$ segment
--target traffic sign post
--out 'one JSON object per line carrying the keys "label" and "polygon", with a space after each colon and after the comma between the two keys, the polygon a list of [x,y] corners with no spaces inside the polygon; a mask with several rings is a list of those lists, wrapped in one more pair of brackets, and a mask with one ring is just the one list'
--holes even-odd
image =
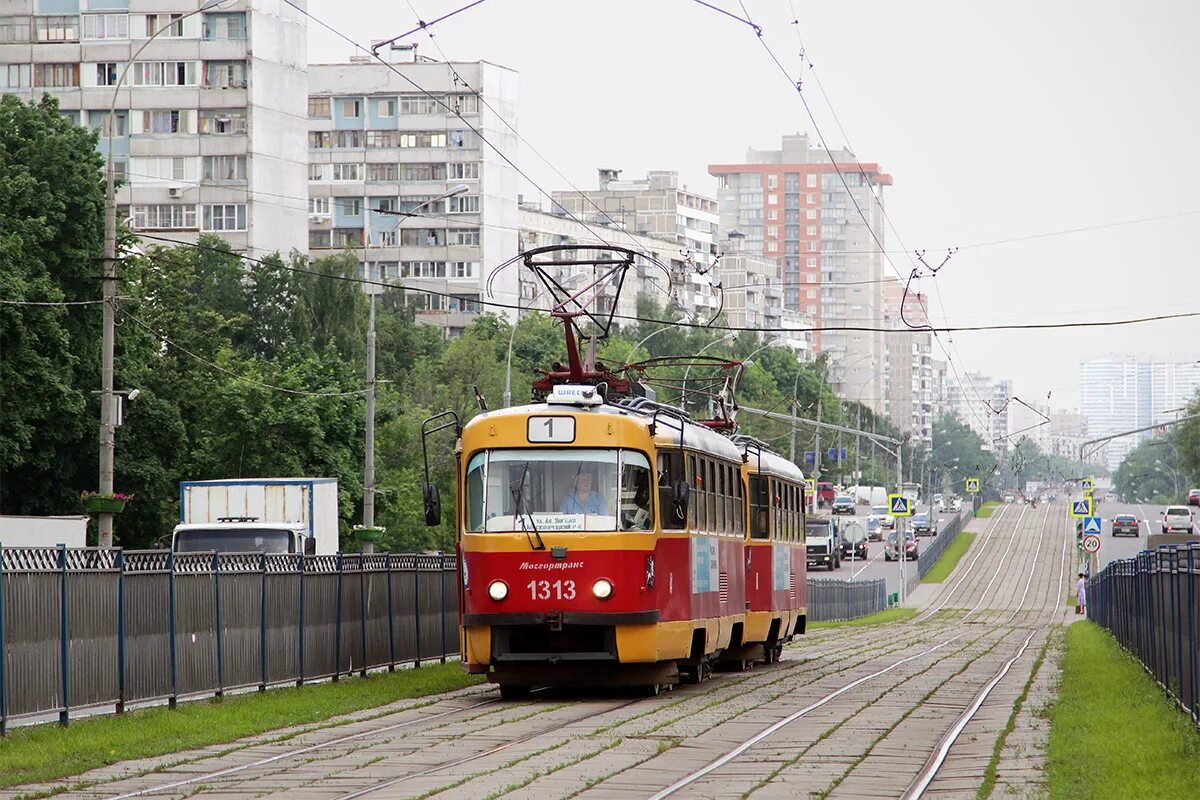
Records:
{"label": "traffic sign post", "polygon": [[899,494],[889,495],[889,505],[890,515],[896,517],[907,517],[912,516],[913,512],[912,503],[909,498]]}
{"label": "traffic sign post", "polygon": [[1071,517],[1078,519],[1088,518],[1093,516],[1093,503],[1092,498],[1088,497],[1080,500],[1072,500],[1070,509]]}
{"label": "traffic sign post", "polygon": [[979,492],[979,478],[966,478],[966,492],[976,494]]}

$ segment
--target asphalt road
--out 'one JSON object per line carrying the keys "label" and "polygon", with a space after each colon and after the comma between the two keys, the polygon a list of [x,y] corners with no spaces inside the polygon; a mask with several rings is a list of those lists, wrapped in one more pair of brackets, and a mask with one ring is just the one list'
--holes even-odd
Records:
{"label": "asphalt road", "polygon": [[[1165,506],[1142,504],[1127,504],[1104,502],[1099,509],[1102,520],[1102,543],[1099,555],[1101,569],[1111,561],[1132,557],[1148,547],[1148,533],[1161,533],[1160,522]],[[1139,534],[1136,539],[1130,536],[1112,537],[1111,532],[1112,518],[1118,514],[1134,514],[1140,521]],[[1193,516],[1200,516],[1200,510],[1192,506]],[[1074,531],[1074,520],[1068,520],[1067,525]]]}
{"label": "asphalt road", "polygon": [[[843,560],[840,569],[832,571],[810,569],[808,577],[848,580],[867,580],[881,577],[886,579],[887,593],[900,592],[901,586],[901,561],[888,562],[884,558],[884,542],[868,542],[868,559],[855,561]],[[953,520],[958,513],[949,511],[937,514],[939,531],[944,530]],[[866,529],[866,518],[869,514],[869,506],[857,506],[855,519]],[[923,551],[933,537],[917,536],[919,550]],[[916,560],[904,562],[903,568],[908,575],[917,568]],[[920,506],[917,512],[928,512],[928,507]],[[822,517],[827,513],[827,509],[822,509],[821,513]],[[848,521],[848,515],[841,518]],[[885,536],[891,531],[885,531]]]}

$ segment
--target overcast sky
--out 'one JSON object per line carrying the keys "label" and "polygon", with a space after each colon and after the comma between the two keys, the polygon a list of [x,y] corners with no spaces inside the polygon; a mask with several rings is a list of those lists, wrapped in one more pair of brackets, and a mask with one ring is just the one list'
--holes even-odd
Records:
{"label": "overcast sky", "polygon": [[[832,2],[745,0],[767,43],[792,75],[803,76],[803,92],[830,147],[849,144],[862,162],[877,162],[895,178],[884,199],[902,244],[939,261],[949,245],[962,247],[935,280],[924,279],[935,323],[971,324],[1079,321],[1200,310],[1200,284],[1195,245],[1200,213],[1095,231],[979,247],[967,245],[1150,217],[1199,212],[1200,144],[1200,3],[1179,0],[970,3],[959,0]],[[799,99],[749,27],[689,0],[490,0],[431,29],[446,56],[455,60],[489,60],[520,73],[519,129],[524,137],[579,188],[594,188],[597,166],[620,168],[628,179],[654,169],[676,170],[691,190],[716,195],[708,164],[744,161],[746,148],[777,148],[781,133],[816,132]],[[1200,358],[1200,318],[1107,329],[960,333],[950,350],[960,368],[1010,378],[1021,398],[1071,408],[1077,403],[1078,360],[1118,352]],[[361,43],[398,34],[466,4],[466,0],[309,0],[309,11]],[[344,41],[310,22],[309,61],[344,61],[354,52]],[[521,167],[547,191],[571,188],[533,153],[522,151]],[[423,55],[441,56],[424,33],[411,37]],[[712,4],[740,14],[738,0],[712,0]],[[797,29],[814,69],[800,59]],[[909,260],[899,253],[892,258],[907,272]],[[889,229],[886,246],[902,249]]]}

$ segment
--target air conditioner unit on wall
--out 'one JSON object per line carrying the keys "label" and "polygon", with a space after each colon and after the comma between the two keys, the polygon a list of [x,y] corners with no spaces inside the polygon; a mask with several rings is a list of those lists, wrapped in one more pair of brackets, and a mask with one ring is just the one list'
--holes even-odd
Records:
{"label": "air conditioner unit on wall", "polygon": [[182,197],[184,191],[183,187],[176,186],[172,186],[168,188],[169,197],[178,199]]}

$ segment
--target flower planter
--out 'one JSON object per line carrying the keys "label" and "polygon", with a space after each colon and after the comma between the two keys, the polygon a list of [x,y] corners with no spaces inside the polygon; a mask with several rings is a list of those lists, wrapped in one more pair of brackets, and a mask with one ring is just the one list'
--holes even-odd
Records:
{"label": "flower planter", "polygon": [[369,527],[355,526],[353,530],[356,538],[361,542],[369,541],[372,542],[380,542],[387,528],[379,527]]}
{"label": "flower planter", "polygon": [[85,508],[90,513],[119,513],[123,511],[127,500],[102,497],[89,497],[84,499]]}

